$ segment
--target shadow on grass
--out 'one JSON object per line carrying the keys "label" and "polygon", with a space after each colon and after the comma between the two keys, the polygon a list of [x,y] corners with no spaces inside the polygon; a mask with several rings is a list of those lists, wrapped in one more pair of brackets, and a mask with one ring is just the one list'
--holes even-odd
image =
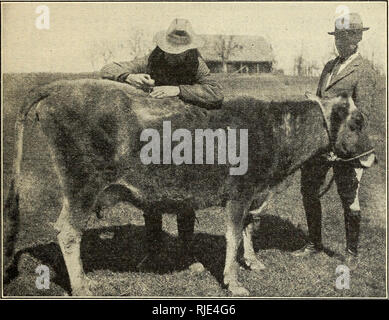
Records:
{"label": "shadow on grass", "polygon": [[[86,273],[101,270],[109,270],[113,272],[140,272],[137,267],[144,257],[146,250],[143,226],[126,225],[86,230],[83,235],[81,246],[81,258]],[[254,250],[278,249],[282,251],[292,251],[301,247],[304,243],[304,237],[303,232],[288,221],[272,215],[262,215],[261,221],[254,234]],[[226,245],[224,236],[204,233],[196,233],[194,253],[197,258],[212,275],[216,278],[219,283],[223,283],[223,274]],[[11,269],[12,278],[16,276],[15,271],[21,256],[26,253],[37,259],[43,264],[51,267],[55,274],[53,281],[64,289],[70,292],[70,282],[60,248],[56,243],[52,243],[40,245],[22,250],[16,253],[13,267]],[[159,253],[158,264],[147,268],[147,272],[163,274],[185,269],[180,262],[177,245],[177,238],[164,232],[163,237],[163,244]],[[105,234],[112,234],[108,237],[101,237]]]}
{"label": "shadow on grass", "polygon": [[306,237],[302,230],[293,225],[292,223],[287,220],[283,219],[278,216],[264,214],[266,215],[261,215],[260,222],[255,224],[255,232],[253,236],[254,251],[272,249],[278,249],[282,251],[292,252],[302,247],[305,243]]}
{"label": "shadow on grass", "polygon": [[[295,227],[292,223],[277,216],[273,215],[262,215],[259,223],[256,227],[255,233],[253,236],[254,251],[272,249],[278,249],[285,252],[293,252],[303,247],[308,239],[304,232],[299,228]],[[324,246],[323,251],[327,256],[339,259],[343,259],[342,255]]]}
{"label": "shadow on grass", "polygon": [[[140,271],[136,268],[145,256],[146,250],[143,226],[125,225],[127,226],[117,226],[94,229],[89,229],[83,232],[81,247],[81,258],[85,273],[101,270],[109,270],[115,273],[126,272],[150,272],[160,274],[164,274],[183,270],[188,267],[181,263],[181,258],[178,254],[178,248],[177,239],[169,234],[163,233],[163,243],[156,259],[157,264],[148,265]],[[18,268],[22,255],[26,254],[38,260],[43,264],[49,266],[54,273],[53,282],[69,292],[71,292],[70,282],[64,260],[58,243],[51,242],[51,243],[39,245],[21,250],[16,253],[13,263],[7,271],[7,284],[19,275]]]}
{"label": "shadow on grass", "polygon": [[[305,244],[305,236],[301,229],[296,228],[292,223],[277,216],[263,214],[265,215],[261,215],[260,223],[256,224],[253,236],[253,243],[255,251],[261,250],[274,249],[291,252],[300,248]],[[196,255],[200,262],[202,262],[206,270],[207,270],[221,283],[223,283],[223,274],[225,261],[226,245],[224,236],[217,236],[204,233],[198,233],[196,236]]]}

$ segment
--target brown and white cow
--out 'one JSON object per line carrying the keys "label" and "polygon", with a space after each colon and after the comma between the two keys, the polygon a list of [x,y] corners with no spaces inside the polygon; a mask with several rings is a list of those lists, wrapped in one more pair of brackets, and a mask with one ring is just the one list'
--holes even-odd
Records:
{"label": "brown and white cow", "polygon": [[[247,97],[239,97],[225,103],[221,110],[206,110],[199,107],[186,104],[177,98],[155,99],[127,85],[106,80],[76,80],[72,81],[59,81],[34,89],[27,98],[18,115],[16,123],[16,141],[14,167],[14,174],[5,208],[5,258],[11,261],[18,226],[19,208],[20,172],[22,153],[24,124],[29,113],[36,113],[42,131],[47,139],[51,155],[62,191],[62,210],[55,226],[58,232],[58,240],[69,274],[73,295],[87,296],[92,294],[80,258],[80,245],[82,233],[99,197],[108,186],[119,185],[128,190],[128,200],[141,209],[158,208],[162,209],[172,204],[198,209],[226,203],[227,248],[223,281],[233,295],[244,296],[250,294],[238,280],[237,251],[243,236],[244,260],[251,269],[260,270],[264,267],[255,255],[251,238],[253,229],[248,212],[254,200],[261,198],[286,177],[299,168],[308,158],[333,146],[335,152],[344,157],[350,157],[369,149],[363,119],[350,98],[340,97],[325,101],[308,100],[296,102],[266,102]],[[185,128],[195,137],[195,130],[204,129],[220,130],[247,129],[248,136],[247,173],[231,175],[230,170],[234,165],[229,162],[217,164],[144,164],[140,159],[140,152],[146,143],[139,140],[145,128],[154,128],[162,135],[163,121],[170,121],[172,130]]]}

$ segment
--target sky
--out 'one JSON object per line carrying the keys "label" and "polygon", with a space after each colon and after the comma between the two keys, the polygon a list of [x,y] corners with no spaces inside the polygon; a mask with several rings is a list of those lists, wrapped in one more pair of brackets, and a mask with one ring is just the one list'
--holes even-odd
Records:
{"label": "sky", "polygon": [[[360,48],[361,53],[370,60],[374,53],[374,62],[386,68],[387,35],[386,2],[305,2],[297,3],[251,2],[169,3],[154,2],[138,3],[35,3],[2,3],[2,53],[3,72],[78,72],[98,70],[102,67],[102,62],[92,65],[90,57],[90,51],[94,44],[106,40],[119,42],[124,41],[133,33],[142,30],[147,41],[151,41],[153,36],[157,31],[167,29],[173,18],[185,18],[190,20],[196,33],[207,34],[259,35],[265,37],[272,45],[278,68],[284,69],[287,74],[292,72],[294,58],[301,53],[308,60],[317,61],[320,66],[330,57],[334,38],[326,33],[334,29],[334,20],[340,14],[335,12],[339,5],[346,5],[351,12],[359,12],[365,25],[371,28],[365,33]],[[38,29],[35,23],[39,15],[35,11],[39,5],[45,5],[49,8],[50,22],[49,29]]]}

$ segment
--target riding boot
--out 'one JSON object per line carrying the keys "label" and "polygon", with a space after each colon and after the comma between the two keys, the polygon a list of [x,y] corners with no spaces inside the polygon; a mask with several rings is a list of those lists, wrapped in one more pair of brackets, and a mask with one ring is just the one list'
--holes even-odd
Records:
{"label": "riding boot", "polygon": [[159,253],[161,247],[162,233],[162,215],[158,213],[151,212],[144,214],[146,238],[147,249],[147,253],[152,256],[154,256]]}
{"label": "riding boot", "polygon": [[179,253],[180,265],[185,267],[191,264],[196,262],[196,259],[194,255],[194,249],[193,240],[195,220],[196,218],[194,210],[188,208],[188,211],[182,212],[184,211],[178,212],[177,217],[178,238],[179,244]]}
{"label": "riding boot", "polygon": [[158,266],[159,262],[162,236],[162,215],[158,213],[152,211],[144,212],[145,227],[146,249],[146,254],[142,259],[137,266],[137,270],[143,270],[154,269]]}
{"label": "riding boot", "polygon": [[344,213],[345,229],[346,245],[346,251],[348,251],[350,235],[349,226],[349,210],[345,210]]}
{"label": "riding boot", "polygon": [[348,252],[354,256],[357,256],[358,252],[358,246],[360,229],[361,213],[358,209],[358,211],[352,210],[346,210],[345,213],[346,238],[346,248],[347,252]]}
{"label": "riding boot", "polygon": [[318,251],[322,250],[322,236],[321,232],[322,224],[322,210],[320,200],[310,200],[304,199],[303,202],[306,214],[307,223],[308,229],[308,242],[314,246]]}
{"label": "riding boot", "polygon": [[313,201],[312,199],[307,199],[307,197],[303,197],[303,202],[305,210],[307,222],[308,230],[308,241],[303,247],[292,253],[293,256],[298,257],[306,257],[311,256],[320,252],[323,250],[321,231],[321,225],[322,211],[321,207],[320,200]]}

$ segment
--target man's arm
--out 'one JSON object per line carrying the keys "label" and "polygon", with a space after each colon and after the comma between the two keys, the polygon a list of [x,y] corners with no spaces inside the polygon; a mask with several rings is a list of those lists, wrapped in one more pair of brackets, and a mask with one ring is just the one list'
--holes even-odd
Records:
{"label": "man's arm", "polygon": [[210,72],[206,64],[202,58],[199,58],[199,66],[197,74],[197,83],[193,85],[179,85],[180,92],[179,96],[185,101],[196,104],[200,104],[206,108],[214,109],[215,108],[220,108],[222,102],[224,97],[221,85],[215,80],[211,79]]}
{"label": "man's arm", "polygon": [[148,60],[148,56],[141,58],[137,58],[130,62],[119,62],[121,63],[114,62],[106,65],[101,69],[100,73],[102,78],[122,82],[124,82],[129,74],[146,73]]}

